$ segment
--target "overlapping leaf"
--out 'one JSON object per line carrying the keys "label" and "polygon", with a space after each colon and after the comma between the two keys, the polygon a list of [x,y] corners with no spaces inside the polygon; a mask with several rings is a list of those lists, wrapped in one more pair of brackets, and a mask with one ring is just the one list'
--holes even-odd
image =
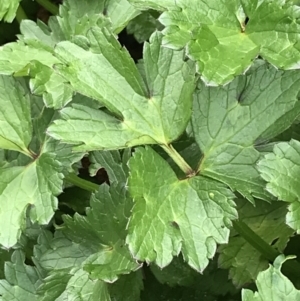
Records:
{"label": "overlapping leaf", "polygon": [[[21,230],[24,225],[25,215],[28,206],[33,206],[30,213],[32,221],[38,222],[42,224],[48,223],[52,216],[57,206],[57,201],[55,196],[61,192],[62,182],[61,164],[56,161],[56,155],[48,152],[43,148],[37,157],[28,147],[32,137],[31,108],[29,93],[24,82],[20,82],[8,76],[1,76],[2,92],[0,97],[1,111],[0,119],[1,125],[1,142],[0,147],[5,149],[19,151],[36,158],[32,161],[18,160],[11,160],[0,169],[0,200],[1,204],[0,213],[0,244],[8,248],[14,246],[20,235]],[[21,165],[26,162],[27,165]]]}
{"label": "overlapping leaf", "polygon": [[286,217],[287,224],[298,232],[300,231],[299,214],[299,210],[300,204],[299,200],[300,194],[299,186],[300,164],[300,141],[292,140],[289,142],[284,142],[276,144],[273,150],[273,153],[267,154],[258,164],[259,171],[261,175],[267,182],[267,190],[281,200],[290,204],[288,208],[289,212]]}
{"label": "overlapping leaf", "polygon": [[163,44],[174,49],[179,49],[186,47],[188,56],[196,61],[203,80],[209,85],[218,85],[228,83],[236,76],[244,72],[251,64],[254,59],[259,55],[277,67],[287,69],[298,69],[300,60],[300,23],[299,19],[300,15],[298,7],[291,1],[270,0],[262,1],[229,0],[223,1],[187,0],[165,0],[158,3],[154,0],[130,0],[133,4],[140,8],[150,8],[164,11],[158,20],[165,26]]}
{"label": "overlapping leaf", "polygon": [[28,147],[32,137],[32,129],[30,109],[30,101],[28,93],[21,83],[18,82],[12,78],[7,76],[0,76],[0,148],[19,151],[25,154],[30,155]]}
{"label": "overlapping leaf", "polygon": [[29,20],[22,21],[20,28],[22,35],[19,36],[19,41],[7,44],[0,48],[0,74],[7,74],[30,75],[32,92],[43,96],[46,105],[57,109],[62,107],[72,100],[73,88],[58,74],[51,69],[48,69],[60,61],[53,56],[54,47],[59,41],[70,40],[80,43],[87,41],[85,37],[87,33],[92,26],[100,27],[107,26],[111,28],[114,32],[118,32],[124,28],[130,20],[139,14],[137,10],[125,0],[96,1],[90,0],[81,1],[71,0],[66,0],[60,7],[60,12],[59,16],[49,18],[48,26],[40,21],[36,23]]}
{"label": "overlapping leaf", "polygon": [[29,301],[27,300],[37,301],[39,300],[36,294],[37,289],[41,283],[41,278],[43,274],[41,270],[34,267],[25,265],[25,257],[22,251],[18,250],[13,253],[12,258],[12,262],[7,262],[5,268],[5,272],[6,280],[0,280],[0,300],[3,301]]}
{"label": "overlapping leaf", "polygon": [[12,22],[16,15],[16,12],[18,8],[20,0],[2,0],[0,4],[0,20],[3,20],[7,22]]}
{"label": "overlapping leaf", "polygon": [[12,247],[17,241],[20,235],[20,230],[24,225],[26,209],[29,205],[33,206],[30,213],[32,221],[42,224],[48,223],[57,207],[57,200],[55,196],[61,192],[62,182],[61,165],[55,159],[54,154],[42,153],[39,158],[26,166],[20,166],[8,167],[0,169],[0,201],[2,205],[0,209],[0,244],[6,247]]}
{"label": "overlapping leaf", "polygon": [[[63,231],[64,235],[59,237],[52,242],[52,246],[39,259],[43,267],[48,270],[56,269],[71,268],[75,264],[90,273],[92,278],[110,282],[115,282],[120,274],[127,274],[137,269],[141,266],[131,256],[128,249],[125,245],[126,230],[125,230],[132,203],[130,199],[126,196],[126,191],[123,185],[113,184],[110,189],[104,184],[100,186],[98,192],[91,197],[91,207],[87,211],[87,217],[77,214],[72,218],[68,216],[64,217],[65,222]],[[61,245],[60,251],[56,250]]]}
{"label": "overlapping leaf", "polygon": [[291,281],[286,277],[282,274],[280,270],[282,265],[285,261],[289,259],[284,257],[284,255],[280,255],[274,262],[273,266],[270,266],[267,271],[260,272],[258,276],[256,281],[256,285],[259,291],[254,293],[247,289],[243,289],[242,294],[242,301],[264,301],[266,300],[271,301],[280,301],[278,300],[292,301],[300,299],[300,291],[296,289]]}
{"label": "overlapping leaf", "polygon": [[300,113],[300,104],[298,100],[300,73],[295,71],[279,71],[272,67],[258,61],[256,65],[245,75],[239,77],[225,87],[207,87],[201,81],[195,94],[192,121],[195,138],[204,155],[199,168],[201,173],[225,183],[233,189],[238,191],[250,200],[254,197],[269,200],[270,195],[265,189],[265,183],[259,175],[256,164],[261,155],[256,149],[255,145],[262,143],[271,138],[276,136],[290,126]]}
{"label": "overlapping leaf", "polygon": [[236,218],[237,214],[233,200],[234,196],[223,184],[200,176],[178,180],[168,163],[150,148],[146,148],[140,148],[135,151],[134,156],[129,162],[130,169],[129,190],[135,201],[128,228],[127,242],[131,251],[135,258],[149,262],[154,261],[159,267],[164,267],[170,263],[174,255],[178,255],[181,250],[185,260],[193,268],[202,272],[208,263],[208,259],[214,256],[217,243],[227,243],[229,236],[229,229],[232,219]]}
{"label": "overlapping leaf", "polygon": [[156,30],[161,30],[163,27],[157,19],[148,11],[144,12],[129,22],[126,29],[128,34],[133,34],[136,40],[140,43],[142,43],[148,40],[153,32]]}
{"label": "overlapping leaf", "polygon": [[[294,231],[285,224],[286,209],[284,203],[280,202],[276,202],[271,204],[257,201],[255,207],[245,200],[239,199],[238,204],[239,220],[243,221],[249,227],[266,242],[270,244],[280,252],[284,250],[289,239],[293,234]],[[261,256],[260,252],[254,248],[242,237],[233,232],[228,244],[220,247],[219,266],[226,269],[229,269],[229,275],[235,285],[239,287],[256,279],[259,272],[267,268],[268,266],[268,260]],[[273,244],[274,240],[277,242]]]}
{"label": "overlapping leaf", "polygon": [[149,44],[145,44],[144,55],[144,65],[147,82],[146,86],[133,61],[125,50],[120,48],[119,44],[107,29],[100,30],[95,28],[88,34],[90,46],[87,50],[69,42],[59,43],[56,49],[56,53],[65,65],[56,66],[60,73],[70,82],[74,89],[82,94],[98,100],[106,106],[116,117],[109,115],[102,111],[78,105],[63,109],[61,113],[62,120],[58,120],[48,129],[48,133],[53,137],[67,143],[79,144],[74,149],[81,150],[112,149],[129,147],[134,145],[154,143],[167,144],[178,137],[184,130],[190,118],[192,101],[192,94],[194,87],[194,70],[192,65],[183,61],[183,52],[177,52],[161,47],[161,34],[157,33],[153,34]]}
{"label": "overlapping leaf", "polygon": [[91,152],[89,157],[91,164],[89,169],[91,176],[95,176],[99,169],[104,168],[108,175],[110,184],[115,183],[113,182],[126,184],[127,180],[128,172],[128,168],[127,163],[131,155],[131,149],[125,149],[123,154],[121,155],[119,151],[101,151]]}

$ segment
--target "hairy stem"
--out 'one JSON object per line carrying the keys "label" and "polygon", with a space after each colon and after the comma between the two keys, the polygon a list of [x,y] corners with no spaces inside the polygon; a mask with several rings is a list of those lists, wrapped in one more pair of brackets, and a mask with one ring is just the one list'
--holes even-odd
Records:
{"label": "hairy stem", "polygon": [[58,15],[59,14],[59,10],[58,6],[57,6],[48,0],[35,0],[48,11],[54,15]]}
{"label": "hairy stem", "polygon": [[99,189],[99,185],[83,179],[77,176],[76,174],[72,173],[65,177],[65,179],[66,181],[85,190],[93,192]]}
{"label": "hairy stem", "polygon": [[16,13],[16,18],[19,24],[20,24],[22,20],[28,19],[27,15],[26,14],[21,5],[19,5]]}
{"label": "hairy stem", "polygon": [[161,146],[165,151],[173,160],[186,175],[193,175],[196,173],[180,155],[174,148],[171,144],[169,145],[161,145]]}

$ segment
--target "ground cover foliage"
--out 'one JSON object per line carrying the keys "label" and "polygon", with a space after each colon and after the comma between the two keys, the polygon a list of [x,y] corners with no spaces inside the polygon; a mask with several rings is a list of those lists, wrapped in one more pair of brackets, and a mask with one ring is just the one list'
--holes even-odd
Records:
{"label": "ground cover foliage", "polygon": [[[0,4],[0,191],[0,300],[37,301],[110,301],[179,301],[183,300],[212,301],[257,301],[300,300],[300,251],[299,247],[300,217],[300,101],[300,7],[298,1],[286,0],[175,0],[76,0],[52,1],[3,0]],[[124,36],[133,38],[143,51],[139,54],[122,42]]]}

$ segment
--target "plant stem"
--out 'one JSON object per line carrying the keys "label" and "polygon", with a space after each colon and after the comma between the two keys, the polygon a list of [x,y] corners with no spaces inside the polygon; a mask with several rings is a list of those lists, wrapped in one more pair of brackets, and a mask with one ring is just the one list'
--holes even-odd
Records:
{"label": "plant stem", "polygon": [[22,20],[28,19],[27,15],[26,14],[21,5],[19,5],[16,13],[16,18],[19,24],[20,24]]}
{"label": "plant stem", "polygon": [[59,10],[58,6],[54,4],[48,0],[36,0],[36,2],[37,2],[42,6],[48,11],[54,15],[58,15],[59,14]]}
{"label": "plant stem", "polygon": [[[281,253],[277,251],[259,236],[249,227],[245,223],[241,221],[235,220],[237,221],[233,221],[233,227],[249,244],[261,253],[263,257],[272,263]],[[288,260],[283,264],[282,270],[286,273],[292,275],[295,279],[299,279],[300,269],[300,263],[296,260]]]}
{"label": "plant stem", "polygon": [[274,261],[277,256],[281,254],[277,251],[271,246],[266,242],[249,227],[243,222],[241,221],[236,220],[234,221],[233,222],[233,227],[249,244],[261,253],[264,257],[270,261]]}
{"label": "plant stem", "polygon": [[193,175],[196,173],[180,155],[174,148],[171,144],[169,145],[161,145],[161,146],[165,151],[173,160],[186,175]]}
{"label": "plant stem", "polygon": [[93,192],[99,189],[99,185],[83,179],[77,176],[76,174],[72,173],[65,177],[65,179],[66,181],[75,185],[85,190]]}

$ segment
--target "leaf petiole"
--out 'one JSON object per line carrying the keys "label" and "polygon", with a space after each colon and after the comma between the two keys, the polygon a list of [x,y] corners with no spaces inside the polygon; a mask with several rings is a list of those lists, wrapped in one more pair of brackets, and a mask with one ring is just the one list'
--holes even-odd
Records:
{"label": "leaf petiole", "polygon": [[196,174],[196,173],[189,165],[180,155],[171,144],[167,145],[160,145],[164,150],[173,160],[179,167],[187,176],[192,176]]}
{"label": "leaf petiole", "polygon": [[65,180],[70,183],[75,185],[76,186],[88,191],[94,192],[98,190],[99,189],[99,185],[83,179],[77,176],[76,174],[72,173],[65,177]]}
{"label": "leaf petiole", "polygon": [[58,6],[57,6],[48,0],[36,0],[37,2],[47,10],[54,15],[58,15],[59,14],[59,10]]}
{"label": "leaf petiole", "polygon": [[19,24],[20,24],[22,20],[28,19],[27,15],[26,14],[21,5],[19,5],[16,13],[16,18]]}
{"label": "leaf petiole", "polygon": [[[249,227],[243,222],[236,219],[233,223],[233,227],[249,244],[261,253],[263,257],[271,262],[273,262],[281,253],[276,250],[264,240],[259,236]],[[283,270],[292,275],[298,280],[300,268],[300,264],[297,260],[293,260],[285,263]]]}

